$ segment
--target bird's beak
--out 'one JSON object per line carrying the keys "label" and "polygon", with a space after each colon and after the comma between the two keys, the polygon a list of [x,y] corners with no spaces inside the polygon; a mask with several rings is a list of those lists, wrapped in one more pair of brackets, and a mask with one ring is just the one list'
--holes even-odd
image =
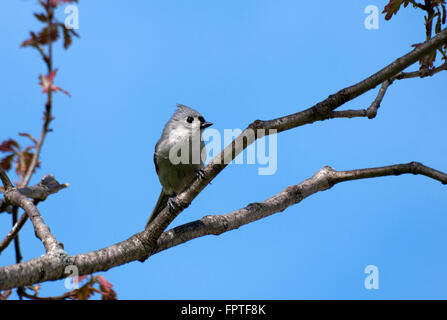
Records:
{"label": "bird's beak", "polygon": [[209,127],[213,125],[213,123],[209,122],[205,122],[201,123],[201,129],[204,129]]}

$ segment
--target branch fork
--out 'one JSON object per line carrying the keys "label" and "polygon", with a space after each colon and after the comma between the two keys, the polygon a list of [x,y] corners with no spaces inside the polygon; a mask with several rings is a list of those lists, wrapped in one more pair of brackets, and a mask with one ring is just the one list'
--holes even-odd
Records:
{"label": "branch fork", "polygon": [[[0,177],[3,183],[5,189],[4,194],[4,201],[12,206],[21,207],[32,222],[36,236],[41,240],[47,253],[57,250],[63,250],[63,246],[62,243],[58,242],[44,221],[39,211],[34,203],[28,196],[34,196],[38,201],[46,199],[48,195],[56,192],[68,186],[68,184],[61,185],[55,180],[53,176],[45,176],[37,186],[22,188],[23,194],[19,189],[15,188],[2,168],[0,168]],[[14,226],[12,231],[8,234],[7,239],[12,240],[12,235],[17,234],[19,227],[15,227],[20,223],[22,226],[26,218],[21,218],[19,222]],[[1,246],[4,246],[3,241]]]}
{"label": "branch fork", "polygon": [[[204,171],[204,179],[196,179],[189,188],[175,198],[176,210],[164,209],[145,230],[138,233],[123,241],[102,249],[70,257],[79,270],[79,276],[107,270],[113,267],[137,260],[144,260],[152,254],[186,241],[207,234],[219,234],[280,211],[319,191],[327,190],[337,183],[353,180],[410,173],[424,175],[447,184],[446,174],[415,162],[376,168],[342,171],[336,171],[329,167],[323,168],[310,178],[297,185],[289,187],[272,197],[257,204],[253,204],[225,215],[205,217],[201,220],[162,233],[173,220],[227,165],[221,161],[229,151],[233,159],[252,142],[244,142],[244,132],[239,136],[208,164]],[[272,128],[277,133],[311,123],[328,119],[335,110],[345,103],[382,84],[382,95],[391,83],[391,79],[432,51],[447,42],[447,28],[432,38],[371,76],[356,84],[341,90],[310,108],[293,114],[266,121],[256,120],[251,126],[264,129],[268,136]],[[51,280],[55,280],[64,277],[64,262],[48,255],[18,264],[0,268],[0,290]],[[56,240],[43,230],[35,228],[42,232],[41,236],[49,239],[50,251],[57,247]],[[370,117],[374,114],[380,103],[376,103],[370,110]],[[34,210],[30,203],[24,203],[28,205],[25,210]],[[36,226],[40,215],[36,209]],[[377,101],[383,99],[378,96]]]}

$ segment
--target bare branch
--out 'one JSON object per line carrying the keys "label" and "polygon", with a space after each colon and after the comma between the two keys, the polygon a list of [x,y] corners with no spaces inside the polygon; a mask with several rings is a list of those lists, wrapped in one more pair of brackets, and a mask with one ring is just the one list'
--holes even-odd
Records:
{"label": "bare branch", "polygon": [[410,0],[410,1],[414,6],[419,8],[423,10],[427,10],[426,9],[425,5],[418,3],[413,0]]}
{"label": "bare branch", "polygon": [[385,80],[382,85],[375,99],[367,109],[351,110],[347,110],[333,111],[329,113],[328,118],[344,118],[363,117],[367,117],[370,119],[375,118],[375,117],[386,92],[388,88],[393,82],[389,80]]}
{"label": "bare branch", "polygon": [[0,178],[3,184],[4,188],[4,192],[6,192],[7,189],[10,189],[14,187],[10,180],[6,174],[2,167],[0,167]]}
{"label": "bare branch", "polygon": [[41,201],[45,200],[48,196],[54,194],[70,185],[67,183],[60,184],[54,177],[53,175],[45,175],[37,185],[29,187],[19,188],[18,191],[25,196],[32,199]]}
{"label": "bare branch", "polygon": [[[35,200],[34,205],[37,205],[37,202],[45,200],[49,195],[56,193],[61,190],[68,187],[70,185],[67,183],[61,184],[55,179],[53,175],[45,175],[40,182],[36,185],[31,187],[27,187],[18,189],[19,192],[25,196],[31,198]],[[28,216],[25,212],[16,223],[14,222],[13,228],[7,235],[0,243],[0,254],[17,235],[27,220]]]}
{"label": "bare branch", "polygon": [[411,72],[401,72],[395,76],[395,79],[399,80],[403,79],[416,78],[422,78],[428,76],[432,76],[442,71],[447,70],[447,62],[444,62],[443,64],[435,68],[429,69],[425,71],[424,70],[420,70]]}
{"label": "bare branch", "polygon": [[[5,212],[12,213],[12,206],[11,206],[8,204],[2,199],[0,199],[0,213]],[[3,189],[0,189],[0,192],[3,192]]]}
{"label": "bare branch", "polygon": [[[19,238],[17,234],[16,237],[14,239],[14,243],[16,259],[16,263],[20,263],[21,262],[23,257],[21,253]],[[14,206],[12,212],[12,223],[13,227],[17,224],[18,216],[18,209],[20,209],[16,206]]]}
{"label": "bare branch", "polygon": [[36,235],[43,243],[47,253],[57,250],[63,250],[62,244],[58,242],[54,236],[50,231],[48,227],[44,222],[42,217],[40,213],[32,201],[22,194],[15,188],[13,186],[6,174],[2,168],[0,168],[0,177],[6,189],[4,193],[6,201],[14,206],[18,206],[25,210],[29,218],[31,219]]}
{"label": "bare branch", "polygon": [[28,216],[25,211],[21,216],[18,221],[14,225],[10,232],[7,235],[0,243],[0,254],[6,248],[7,248],[10,243],[17,235],[20,230],[24,225],[28,218]]}
{"label": "bare branch", "polygon": [[386,80],[391,79],[396,75],[404,70],[409,66],[415,63],[423,56],[432,51],[437,49],[442,44],[447,42],[447,29],[445,29],[428,41],[423,43],[407,54],[399,58],[381,70],[362,81],[352,86],[343,89],[332,95],[310,108],[300,112],[268,121],[256,121],[252,125],[257,128],[272,129],[276,129],[280,132],[317,121],[328,119],[328,114],[345,103],[353,99],[374,88]]}
{"label": "bare branch", "polygon": [[44,297],[37,296],[37,294],[30,294],[23,290],[22,293],[23,296],[31,300],[64,300],[69,299],[76,294],[76,290],[70,291],[65,293],[58,296]]}
{"label": "bare branch", "polygon": [[329,113],[328,118],[346,118],[363,117],[367,117],[370,119],[375,118],[379,107],[389,86],[393,83],[394,80],[399,80],[419,77],[422,78],[428,76],[432,76],[442,71],[447,70],[447,61],[438,67],[431,69],[422,69],[417,71],[411,72],[401,72],[396,75],[389,80],[384,81],[375,99],[370,106],[366,109],[353,109],[347,110],[333,111]]}
{"label": "bare branch", "polygon": [[[381,70],[356,84],[341,90],[310,108],[290,115],[267,121],[256,120],[246,129],[229,145],[219,154],[213,158],[203,171],[204,175],[202,179],[196,179],[187,190],[176,196],[174,202],[175,206],[175,210],[163,209],[148,227],[143,235],[139,239],[145,248],[146,252],[150,253],[154,248],[155,243],[164,230],[175,218],[180,212],[190,204],[193,200],[226,166],[230,162],[222,161],[229,154],[232,160],[249,145],[254,142],[257,138],[258,129],[264,129],[264,135],[280,132],[318,121],[329,119],[329,114],[345,103],[376,87],[378,85],[393,77],[417,61],[428,53],[434,50],[447,41],[447,28],[428,41],[420,45],[407,54],[396,60]],[[256,133],[254,139],[251,139],[252,136],[246,132],[253,131],[254,129]],[[382,94],[384,94],[389,84],[386,84]],[[248,135],[250,139],[246,139]]]}
{"label": "bare branch", "polygon": [[304,199],[317,192],[326,190],[338,183],[346,181],[378,177],[399,175],[404,174],[417,174],[426,176],[439,181],[444,184],[447,184],[447,174],[441,172],[425,166],[417,162],[413,162],[406,164],[401,164],[383,167],[344,171],[337,171],[327,166],[320,170],[312,177],[296,185],[288,187],[276,195],[260,203],[253,203],[243,208],[227,214],[221,215],[206,216],[199,220],[182,225],[169,230],[163,233],[158,240],[154,254],[172,247],[202,236],[209,235],[218,235],[225,232],[236,229],[251,222],[264,218],[275,213],[283,211],[290,206],[299,203]]}
{"label": "bare branch", "polygon": [[50,280],[55,280],[64,277],[65,266],[69,263],[78,266],[79,275],[90,274],[94,272],[101,271],[136,260],[145,260],[157,247],[157,241],[164,230],[170,223],[206,186],[213,179],[229,164],[221,161],[227,153],[233,159],[249,145],[259,138],[257,135],[251,139],[246,139],[247,130],[264,129],[265,134],[271,134],[284,131],[317,121],[328,119],[328,114],[345,103],[368,91],[399,73],[428,53],[434,50],[447,41],[447,28],[428,41],[420,45],[404,56],[396,60],[386,67],[357,84],[341,90],[310,108],[300,112],[268,121],[256,120],[218,155],[214,157],[205,169],[203,178],[195,180],[189,187],[174,199],[176,210],[164,209],[153,221],[147,229],[132,236],[126,240],[102,249],[70,257],[51,254],[15,265],[0,268],[0,290]]}
{"label": "bare branch", "polygon": [[[344,171],[337,171],[327,166],[320,170],[310,178],[296,185],[288,187],[276,195],[262,202],[250,204],[246,207],[225,215],[206,216],[200,220],[189,223],[164,232],[151,253],[154,254],[198,237],[211,234],[217,235],[284,210],[290,206],[298,203],[313,194],[329,189],[335,184],[346,181],[386,176],[394,176],[402,174],[421,174],[447,184],[447,174],[427,167],[417,161],[406,164],[400,164],[383,167]],[[77,266],[80,275],[89,274],[100,271],[106,271],[112,267],[143,258],[148,258],[141,240],[147,232],[147,230],[137,234],[126,240],[106,248],[83,254],[76,255],[65,261],[53,255],[48,255],[18,264],[0,268],[0,290],[4,290],[19,286],[27,285],[49,280],[56,280],[64,277],[64,272],[67,261]],[[44,274],[40,270],[45,270]]]}
{"label": "bare branch", "polygon": [[[50,195],[56,193],[61,190],[68,187],[70,185],[67,183],[61,184],[51,175],[45,175],[42,179],[37,185],[30,187],[19,188],[18,191],[27,197],[36,200],[42,201],[46,199]],[[11,213],[12,213],[12,209],[10,205],[9,205],[2,199],[0,199],[0,213],[5,211]],[[4,192],[4,189],[0,187],[0,192]]]}

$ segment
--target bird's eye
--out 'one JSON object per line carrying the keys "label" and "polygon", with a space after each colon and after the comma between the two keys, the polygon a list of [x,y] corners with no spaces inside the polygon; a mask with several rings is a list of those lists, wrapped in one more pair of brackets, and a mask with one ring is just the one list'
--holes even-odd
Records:
{"label": "bird's eye", "polygon": [[205,119],[201,116],[199,116],[198,119],[201,123],[204,123],[205,121]]}
{"label": "bird's eye", "polygon": [[192,118],[194,117],[188,117],[186,121],[189,123],[192,123],[194,119]]}

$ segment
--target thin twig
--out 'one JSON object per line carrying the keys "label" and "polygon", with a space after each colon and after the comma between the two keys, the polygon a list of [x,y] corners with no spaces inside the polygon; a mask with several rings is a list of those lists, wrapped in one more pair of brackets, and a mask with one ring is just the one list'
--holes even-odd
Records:
{"label": "thin twig", "polygon": [[11,241],[17,237],[19,231],[23,226],[28,218],[28,216],[25,211],[18,220],[17,223],[14,224],[12,229],[11,230],[7,235],[0,243],[0,254],[6,248],[7,248]]}
{"label": "thin twig", "polygon": [[432,76],[442,71],[447,70],[447,61],[441,65],[435,68],[427,70],[419,70],[411,72],[401,72],[394,76],[389,80],[384,81],[375,99],[367,109],[357,109],[341,110],[333,111],[328,114],[328,118],[343,118],[366,117],[371,119],[376,117],[377,113],[388,87],[392,84],[394,80],[398,80],[414,78],[422,78],[428,76]]}
{"label": "thin twig", "polygon": [[[45,105],[44,121],[39,140],[36,147],[35,151],[25,176],[21,187],[27,186],[38,163],[41,150],[47,134],[49,131],[49,125],[53,118],[52,115],[52,92],[51,87],[47,93],[47,101]],[[52,38],[50,34],[48,37],[48,54],[46,55],[47,59],[44,59],[48,70],[49,75],[53,70],[53,59]],[[48,25],[49,35],[52,31],[52,28],[54,15],[53,10],[47,1],[46,9],[48,17]]]}
{"label": "thin twig", "polygon": [[375,118],[378,110],[386,92],[389,86],[391,85],[392,81],[386,79],[382,84],[382,85],[375,99],[367,109],[351,110],[347,110],[333,111],[328,114],[328,118],[344,118],[365,117],[371,119]]}
{"label": "thin twig", "polygon": [[398,80],[405,79],[421,77],[432,76],[442,71],[447,70],[447,62],[444,62],[443,64],[435,68],[429,69],[429,70],[425,72],[421,70],[419,70],[411,72],[401,72],[394,77]]}
{"label": "thin twig", "polygon": [[68,299],[72,296],[76,294],[75,290],[67,292],[63,294],[58,296],[44,297],[40,297],[36,295],[32,295],[23,290],[22,293],[23,297],[33,300],[64,300]]}
{"label": "thin twig", "polygon": [[[14,243],[16,259],[16,263],[20,263],[23,257],[22,256],[20,248],[19,237],[17,233],[16,236],[14,238]],[[18,207],[14,205],[12,215],[13,216],[12,220],[12,224],[13,230],[16,225],[17,225],[18,221]]]}
{"label": "thin twig", "polygon": [[[38,142],[35,147],[35,151],[31,160],[30,164],[24,177],[22,181],[22,174],[20,177],[21,182],[19,187],[26,187],[30,181],[35,169],[39,162],[39,158],[42,147],[46,136],[49,130],[49,124],[52,119],[51,111],[52,107],[52,91],[50,87],[47,94],[47,101],[45,105],[44,122],[39,141]],[[50,75],[52,71],[52,37],[53,11],[49,3],[50,0],[47,0],[45,7],[48,17],[48,53],[46,56],[38,44],[37,47],[41,54],[43,59],[47,66],[48,71],[48,75]],[[16,236],[14,240],[16,247],[16,253],[19,249],[18,248],[19,244],[18,237],[18,233],[21,227],[19,227],[16,232]],[[22,226],[27,221],[24,218]],[[17,216],[14,217],[17,219]],[[12,224],[15,226],[15,223]],[[36,225],[33,226],[36,228]]]}

